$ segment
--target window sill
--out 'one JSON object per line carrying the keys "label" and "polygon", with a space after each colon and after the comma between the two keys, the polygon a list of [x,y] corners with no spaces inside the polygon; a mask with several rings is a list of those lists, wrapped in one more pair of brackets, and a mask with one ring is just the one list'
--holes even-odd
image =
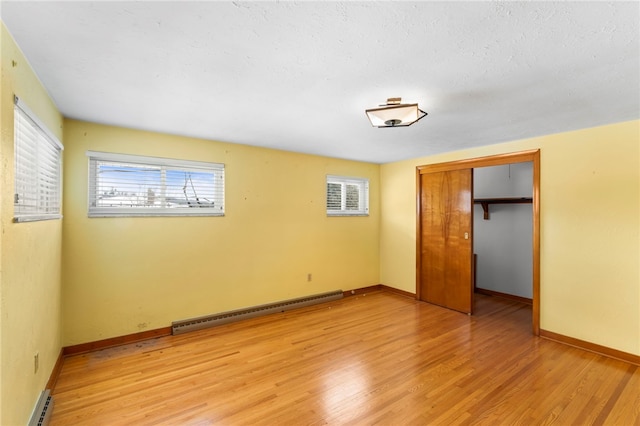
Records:
{"label": "window sill", "polygon": [[32,215],[18,216],[13,218],[13,223],[33,222],[38,221],[55,220],[62,219],[63,215],[57,214],[55,215]]}

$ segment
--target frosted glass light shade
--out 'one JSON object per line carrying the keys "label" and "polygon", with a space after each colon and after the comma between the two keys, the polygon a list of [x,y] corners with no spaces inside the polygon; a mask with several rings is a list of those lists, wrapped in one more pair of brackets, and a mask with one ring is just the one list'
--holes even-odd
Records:
{"label": "frosted glass light shade", "polygon": [[419,109],[417,104],[400,104],[398,105],[387,105],[379,108],[375,108],[366,110],[367,116],[374,127],[394,127],[409,126],[427,115],[427,113]]}

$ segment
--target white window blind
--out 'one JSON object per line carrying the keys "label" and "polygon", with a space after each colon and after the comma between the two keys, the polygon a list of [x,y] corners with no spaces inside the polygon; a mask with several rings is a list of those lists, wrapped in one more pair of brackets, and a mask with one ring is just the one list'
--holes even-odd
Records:
{"label": "white window blind", "polygon": [[88,213],[89,217],[134,216],[224,216],[224,164],[98,152],[89,152],[89,202]]}
{"label": "white window blind", "polygon": [[326,195],[327,215],[332,216],[366,216],[369,212],[369,181],[365,178],[347,177],[341,176],[327,175],[327,191]]}
{"label": "white window blind", "polygon": [[14,97],[14,170],[15,174],[14,201],[14,222],[20,222],[61,218],[61,197],[62,145],[57,139],[18,97]]}

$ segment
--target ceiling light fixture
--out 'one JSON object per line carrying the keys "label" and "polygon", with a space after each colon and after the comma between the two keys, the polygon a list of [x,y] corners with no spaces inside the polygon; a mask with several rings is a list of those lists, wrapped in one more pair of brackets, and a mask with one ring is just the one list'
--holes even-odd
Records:
{"label": "ceiling light fixture", "polygon": [[403,127],[411,125],[427,115],[427,113],[419,109],[417,104],[401,104],[401,97],[396,98],[388,98],[386,104],[380,106],[380,108],[366,109],[367,116],[374,127],[384,128],[385,127]]}

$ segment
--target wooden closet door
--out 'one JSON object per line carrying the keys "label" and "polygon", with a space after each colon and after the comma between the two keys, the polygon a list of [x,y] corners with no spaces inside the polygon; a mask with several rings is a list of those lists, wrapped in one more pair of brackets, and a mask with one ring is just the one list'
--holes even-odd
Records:
{"label": "wooden closet door", "polygon": [[473,305],[473,291],[472,260],[473,256],[472,231],[473,210],[472,189],[472,168],[440,172],[428,172],[420,175],[420,244],[421,255],[420,270],[420,299],[424,301],[466,313],[472,313]]}

